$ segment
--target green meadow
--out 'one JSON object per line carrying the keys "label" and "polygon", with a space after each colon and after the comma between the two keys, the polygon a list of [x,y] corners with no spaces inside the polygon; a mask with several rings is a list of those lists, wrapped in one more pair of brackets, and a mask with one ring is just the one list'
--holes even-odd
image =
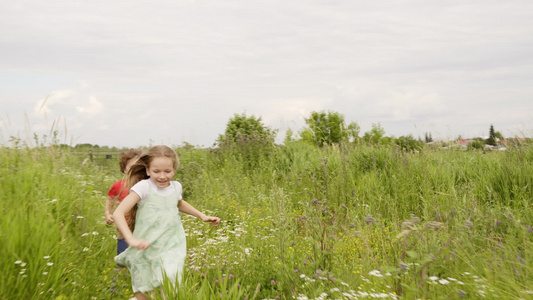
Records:
{"label": "green meadow", "polygon": [[[301,141],[287,141],[284,146],[264,147],[260,145],[201,149],[186,145],[175,148],[181,161],[176,177],[184,186],[184,198],[199,209],[223,219],[217,228],[186,215],[182,216],[188,239],[188,256],[182,282],[176,291],[167,281],[161,290],[169,299],[533,299],[533,144],[519,144],[502,151],[483,151],[437,148],[426,145],[419,151],[405,151],[393,145],[344,144],[320,148]],[[117,268],[113,260],[116,250],[116,228],[105,224],[104,205],[108,189],[114,181],[121,179],[116,154],[107,159],[89,159],[87,154],[57,145],[33,147],[18,145],[0,148],[0,263],[0,299],[126,299],[133,297],[127,270]]]}

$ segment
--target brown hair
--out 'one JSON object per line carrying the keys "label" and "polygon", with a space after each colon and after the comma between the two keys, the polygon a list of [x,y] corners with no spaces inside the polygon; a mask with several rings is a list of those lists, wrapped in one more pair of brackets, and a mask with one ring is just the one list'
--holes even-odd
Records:
{"label": "brown hair", "polygon": [[[147,170],[154,158],[163,157],[167,157],[171,159],[173,164],[173,168],[176,170],[179,165],[179,159],[175,151],[169,147],[162,145],[152,147],[147,153],[140,156],[138,160],[131,166],[126,176],[126,183],[128,187],[132,187],[141,180],[148,179]],[[135,220],[137,208],[137,205],[135,205],[130,212],[131,219]],[[133,231],[134,224],[129,226],[132,231]]]}
{"label": "brown hair", "polygon": [[142,154],[140,150],[136,149],[131,149],[121,152],[121,154],[119,162],[120,169],[122,173],[125,173],[125,170],[127,165],[130,160],[138,157]]}

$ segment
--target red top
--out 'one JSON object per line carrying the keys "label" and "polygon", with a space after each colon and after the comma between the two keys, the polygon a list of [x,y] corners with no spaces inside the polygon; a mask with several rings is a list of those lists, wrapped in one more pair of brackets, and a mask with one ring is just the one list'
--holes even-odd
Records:
{"label": "red top", "polygon": [[[118,199],[119,203],[120,202],[129,194],[129,189],[126,184],[124,179],[119,181],[115,182],[110,189],[108,193],[108,196],[112,199]],[[130,217],[128,213],[125,217],[128,222],[130,221]],[[119,233],[119,238],[123,238],[121,234]]]}
{"label": "red top", "polygon": [[114,183],[108,193],[108,196],[112,198],[113,199],[117,199],[118,197],[118,201],[121,202],[129,193],[129,189],[126,185],[125,180],[121,180]]}

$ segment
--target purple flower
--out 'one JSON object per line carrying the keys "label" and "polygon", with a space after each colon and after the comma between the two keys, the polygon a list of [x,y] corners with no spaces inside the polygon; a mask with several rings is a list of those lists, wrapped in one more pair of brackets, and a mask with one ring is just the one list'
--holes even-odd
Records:
{"label": "purple flower", "polygon": [[293,271],[296,273],[298,273],[298,270],[296,269]]}
{"label": "purple flower", "polygon": [[305,265],[307,265],[307,262],[305,261],[302,263]]}
{"label": "purple flower", "polygon": [[273,280],[271,280],[271,284],[274,285],[275,283],[275,281]]}

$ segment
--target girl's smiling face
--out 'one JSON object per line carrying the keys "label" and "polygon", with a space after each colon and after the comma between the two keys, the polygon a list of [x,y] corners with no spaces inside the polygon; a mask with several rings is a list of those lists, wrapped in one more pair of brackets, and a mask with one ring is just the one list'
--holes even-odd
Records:
{"label": "girl's smiling face", "polygon": [[173,160],[167,157],[155,157],[151,162],[147,170],[147,174],[156,185],[159,189],[160,188],[168,187],[175,174],[175,170],[173,166]]}

